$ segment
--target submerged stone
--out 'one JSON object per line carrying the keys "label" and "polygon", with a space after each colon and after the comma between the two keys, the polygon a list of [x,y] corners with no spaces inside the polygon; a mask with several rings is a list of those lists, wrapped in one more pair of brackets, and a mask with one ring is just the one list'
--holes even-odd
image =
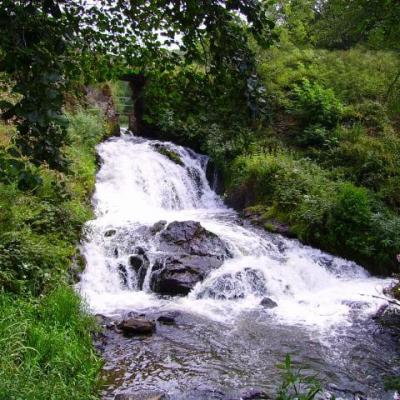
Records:
{"label": "submerged stone", "polygon": [[156,325],[154,321],[151,321],[144,318],[139,317],[137,318],[129,318],[120,322],[117,326],[124,334],[129,335],[146,335],[153,334],[156,329]]}
{"label": "submerged stone", "polygon": [[264,307],[269,309],[277,307],[279,305],[276,302],[271,299],[267,297],[266,297],[261,300],[260,305]]}
{"label": "submerged stone", "polygon": [[140,391],[129,393],[121,393],[116,395],[114,399],[115,400],[168,400],[169,397],[163,392],[159,391],[153,391],[149,390],[149,391],[145,390],[147,391]]}
{"label": "submerged stone", "polygon": [[176,318],[176,314],[174,313],[167,313],[169,314],[164,314],[158,317],[157,320],[159,323],[167,325],[173,325],[176,323],[175,318]]}

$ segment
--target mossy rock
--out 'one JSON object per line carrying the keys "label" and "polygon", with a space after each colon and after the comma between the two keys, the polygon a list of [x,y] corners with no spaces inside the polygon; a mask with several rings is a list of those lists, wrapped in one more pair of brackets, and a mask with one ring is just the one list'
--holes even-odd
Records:
{"label": "mossy rock", "polygon": [[184,164],[180,156],[175,151],[168,149],[164,147],[158,147],[158,146],[154,149],[157,149],[155,150],[169,159],[173,162],[178,165],[183,166]]}

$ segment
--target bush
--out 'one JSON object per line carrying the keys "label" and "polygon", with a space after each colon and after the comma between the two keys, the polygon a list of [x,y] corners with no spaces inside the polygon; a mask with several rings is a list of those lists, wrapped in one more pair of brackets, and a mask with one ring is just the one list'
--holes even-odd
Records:
{"label": "bush", "polygon": [[312,83],[306,79],[304,79],[301,85],[296,85],[293,90],[294,95],[293,108],[295,114],[299,116],[302,122],[303,126],[306,126],[318,124],[318,125],[329,129],[334,127],[339,121],[343,113],[344,108],[332,89],[326,89],[316,82]]}
{"label": "bush", "polygon": [[367,267],[372,272],[384,274],[397,270],[396,255],[400,246],[400,218],[394,214],[380,202],[378,197],[366,189],[345,181],[338,180],[332,175],[309,160],[298,159],[282,151],[279,153],[238,157],[230,166],[230,178],[227,190],[228,197],[234,197],[238,190],[246,194],[247,203],[239,205],[244,207],[257,206],[266,211],[263,216],[266,222],[272,218],[290,224],[290,230],[302,241],[338,255],[352,259]]}
{"label": "bush", "polygon": [[[0,218],[0,287],[8,291],[30,293],[37,295],[47,290],[64,277],[76,249],[81,227],[91,216],[90,197],[94,184],[96,166],[95,161],[95,144],[105,135],[105,127],[103,119],[99,113],[87,114],[81,111],[73,115],[69,115],[70,124],[69,133],[71,144],[64,152],[69,162],[69,170],[65,173],[54,171],[46,166],[36,167],[31,165],[29,161],[13,153],[9,158],[20,170],[14,168],[2,170],[3,178],[0,182],[0,208],[3,212]],[[25,175],[25,185],[21,184],[21,174],[27,171],[33,171],[30,179],[32,184],[28,185]],[[0,154],[10,154],[5,150],[0,149]]]}
{"label": "bush", "polygon": [[52,169],[45,165],[35,166],[15,152],[11,140],[0,142],[0,211],[0,400],[73,399],[77,400],[97,398],[95,389],[100,365],[93,348],[91,334],[95,328],[95,323],[82,308],[81,299],[66,284],[68,273],[79,239],[82,225],[91,217],[90,197],[94,184],[96,166],[95,159],[95,146],[105,135],[105,125],[101,114],[79,111],[68,116],[70,127],[68,132],[71,145],[64,148],[63,152],[69,167],[63,173]]}
{"label": "bush", "polygon": [[313,124],[306,127],[302,133],[297,137],[297,141],[299,145],[304,146],[315,146],[332,147],[338,145],[338,139],[335,135],[335,131],[330,130],[326,128],[320,124]]}

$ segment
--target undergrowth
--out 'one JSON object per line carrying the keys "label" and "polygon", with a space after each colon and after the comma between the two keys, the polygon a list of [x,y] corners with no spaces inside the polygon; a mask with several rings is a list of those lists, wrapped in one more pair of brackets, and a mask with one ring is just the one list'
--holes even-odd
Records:
{"label": "undergrowth", "polygon": [[96,162],[95,157],[95,145],[107,134],[107,127],[100,112],[77,111],[67,115],[69,121],[68,140],[70,144],[63,149],[68,166],[65,172],[56,171],[43,164],[35,167],[26,157],[21,156],[15,146],[12,126],[0,125],[0,162],[2,167],[0,175],[0,394],[0,400],[96,399],[96,383],[100,362],[94,352],[91,335],[96,328],[93,319],[89,317],[79,297],[68,284],[71,261],[75,254],[82,226],[92,215],[90,200],[95,181]]}

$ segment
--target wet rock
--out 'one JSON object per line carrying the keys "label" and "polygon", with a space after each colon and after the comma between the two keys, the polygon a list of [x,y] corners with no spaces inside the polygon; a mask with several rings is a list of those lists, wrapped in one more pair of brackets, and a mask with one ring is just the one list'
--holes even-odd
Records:
{"label": "wet rock", "polygon": [[154,292],[165,295],[186,295],[199,282],[203,280],[212,270],[220,267],[225,259],[231,256],[225,243],[215,234],[204,229],[198,222],[190,221],[186,221],[180,222],[176,221],[169,224],[160,234],[158,251],[165,254],[157,258],[153,266],[150,281],[150,287]]}
{"label": "wet rock", "polygon": [[129,257],[129,262],[131,266],[136,272],[143,266],[144,260],[141,256],[137,255],[134,255]]}
{"label": "wet rock", "polygon": [[110,237],[115,235],[116,234],[116,230],[114,229],[109,229],[111,230],[107,230],[104,234],[105,237]]}
{"label": "wet rock", "polygon": [[175,319],[177,314],[175,313],[169,313],[161,315],[157,318],[157,320],[158,322],[165,325],[175,325],[176,321]]}
{"label": "wet rock", "polygon": [[222,195],[224,192],[224,183],[222,175],[218,170],[215,164],[212,160],[209,160],[206,167],[206,177],[212,190],[214,190],[218,195]]}
{"label": "wet rock", "polygon": [[123,264],[119,264],[118,266],[118,270],[119,276],[124,287],[128,285],[128,274],[126,268]]}
{"label": "wet rock", "polygon": [[144,255],[146,254],[146,250],[142,247],[141,246],[137,246],[134,251],[135,254],[140,255]]}
{"label": "wet rock", "polygon": [[135,318],[129,318],[120,322],[117,326],[124,334],[129,335],[149,335],[154,333],[156,328],[155,322],[146,319],[141,317]]}
{"label": "wet rock", "polygon": [[153,234],[155,234],[159,232],[164,229],[167,223],[167,221],[163,220],[156,222],[150,229],[150,232]]}
{"label": "wet rock", "polygon": [[194,183],[197,190],[197,194],[198,198],[200,198],[202,194],[203,190],[203,185],[201,177],[199,172],[198,169],[190,167],[187,167],[186,169],[188,174]]}
{"label": "wet rock", "polygon": [[147,391],[140,391],[129,393],[121,393],[116,395],[114,399],[115,400],[168,400],[169,397],[163,392],[159,391],[153,391],[149,390],[149,391],[145,390]]}
{"label": "wet rock", "polygon": [[176,221],[169,224],[166,228],[160,235],[160,250],[165,252],[174,253],[187,253],[191,255],[206,256],[212,256],[218,259],[222,260],[229,256],[229,252],[225,244],[218,236],[202,227],[200,223],[195,221]]}
{"label": "wet rock", "polygon": [[110,329],[114,328],[114,322],[112,319],[101,314],[96,314],[95,317],[96,323],[99,325],[108,329]]}
{"label": "wet rock", "polygon": [[136,272],[137,278],[137,283],[140,290],[142,289],[143,285],[150,263],[148,258],[143,249],[139,247],[139,248],[135,249],[142,254],[137,254],[129,256],[129,261],[130,265],[135,272]]}
{"label": "wet rock", "polygon": [[72,261],[68,270],[68,277],[71,284],[75,284],[81,281],[81,276],[85,268],[85,261],[82,255],[79,252],[73,256]]}
{"label": "wet rock", "polygon": [[272,398],[264,391],[256,389],[252,389],[250,390],[246,390],[242,391],[237,395],[233,396],[229,396],[225,399],[223,400],[271,400]]}
{"label": "wet rock", "polygon": [[276,302],[271,299],[267,297],[266,297],[261,300],[260,305],[264,307],[269,309],[277,307],[279,305]]}
{"label": "wet rock", "polygon": [[150,287],[154,292],[165,295],[187,295],[197,283],[205,279],[209,272],[220,267],[224,261],[217,258],[210,256],[173,255],[163,259],[157,260],[153,267],[150,282]]}
{"label": "wet rock", "polygon": [[400,311],[397,306],[382,305],[377,312],[372,318],[383,327],[391,331],[394,335],[399,336],[400,334]]}
{"label": "wet rock", "polygon": [[290,225],[286,224],[274,219],[268,219],[264,221],[263,226],[266,230],[272,233],[277,233],[289,238],[296,238],[296,236],[292,231]]}
{"label": "wet rock", "polygon": [[202,291],[198,293],[198,298],[210,298],[226,300],[233,300],[243,298],[250,293],[262,296],[266,294],[265,278],[261,271],[250,268],[246,268],[242,271],[239,271],[235,273],[227,273],[218,277],[208,284]]}
{"label": "wet rock", "polygon": [[159,153],[163,155],[169,159],[171,161],[178,165],[183,166],[184,164],[182,160],[180,155],[175,151],[162,144],[158,143],[154,144],[153,143],[153,148]]}

